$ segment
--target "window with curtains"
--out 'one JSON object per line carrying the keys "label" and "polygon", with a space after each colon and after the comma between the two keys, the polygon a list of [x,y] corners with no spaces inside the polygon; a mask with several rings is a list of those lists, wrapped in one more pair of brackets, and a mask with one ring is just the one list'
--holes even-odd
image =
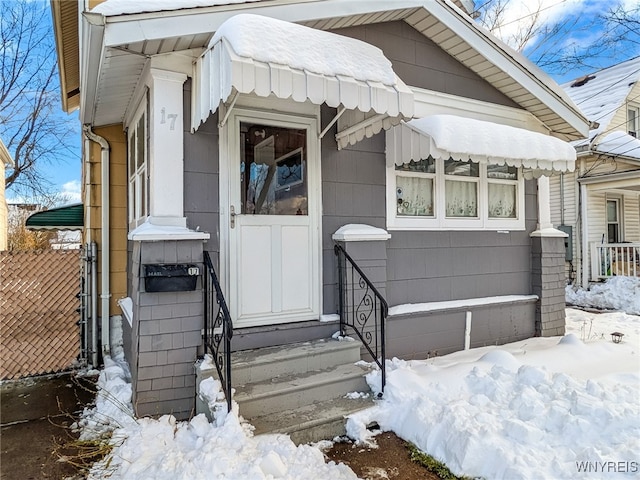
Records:
{"label": "window with curtains", "polygon": [[148,136],[146,102],[143,102],[136,113],[128,129],[128,177],[129,181],[128,192],[129,223],[133,227],[137,226],[144,221],[148,214],[148,176],[147,172],[148,156],[148,149],[147,142]]}
{"label": "window with curtains", "polygon": [[524,230],[524,182],[519,168],[506,165],[486,165],[473,162],[450,159],[444,160],[430,157],[426,159],[414,160],[397,165],[393,159],[388,159],[387,175],[388,207],[388,229],[413,229]]}

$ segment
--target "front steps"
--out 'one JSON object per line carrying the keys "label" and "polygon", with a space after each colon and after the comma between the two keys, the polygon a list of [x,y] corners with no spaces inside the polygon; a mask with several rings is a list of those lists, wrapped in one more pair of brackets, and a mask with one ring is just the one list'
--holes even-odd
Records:
{"label": "front steps", "polygon": [[[295,443],[309,443],[345,434],[345,416],[372,405],[372,395],[364,377],[368,370],[355,364],[360,360],[360,343],[355,341],[339,341],[331,339],[236,352],[232,356],[232,386],[235,390],[234,400],[238,403],[240,415],[255,427],[255,433],[288,433]],[[347,394],[352,392],[365,392],[369,394],[367,398],[346,398]],[[208,374],[199,373],[198,383],[214,371]]]}

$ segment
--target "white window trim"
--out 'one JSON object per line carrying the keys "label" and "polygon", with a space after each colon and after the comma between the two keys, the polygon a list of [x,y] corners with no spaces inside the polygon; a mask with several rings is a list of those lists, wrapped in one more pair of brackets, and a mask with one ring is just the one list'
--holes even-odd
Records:
{"label": "white window trim", "polygon": [[[149,116],[147,99],[143,99],[135,111],[127,130],[127,167],[128,197],[127,201],[128,207],[128,216],[129,230],[132,230],[144,223],[148,217],[149,213],[149,145],[148,141],[149,137]],[[130,172],[131,158],[131,136],[137,133],[138,120],[144,115],[145,119],[144,159],[140,167],[135,167],[135,172]],[[142,183],[145,183],[144,194],[146,197],[144,200],[145,209],[142,209]],[[137,158],[133,165],[137,164]],[[137,140],[135,143],[137,147]]]}
{"label": "white window trim", "polygon": [[[608,242],[608,228],[610,224],[616,224],[618,228],[618,243],[625,241],[624,228],[624,211],[623,196],[607,194],[605,197],[605,224],[606,228],[607,240]],[[617,222],[610,222],[608,216],[608,201],[616,202],[616,206]]]}
{"label": "white window trim", "polygon": [[[518,171],[518,178],[515,182],[492,178],[488,180],[486,165],[480,163],[480,175],[478,179],[478,208],[479,216],[475,218],[453,218],[445,216],[445,182],[447,178],[457,181],[477,181],[460,176],[445,176],[444,171],[444,159],[437,159],[434,186],[435,190],[434,201],[434,217],[426,217],[398,216],[396,205],[396,175],[433,177],[433,174],[421,174],[417,172],[402,172],[395,169],[396,164],[393,149],[387,147],[386,171],[387,225],[388,230],[487,230],[491,231],[504,230],[525,230],[525,203],[524,180],[521,167]],[[492,218],[488,217],[488,183],[498,183],[515,184],[517,199],[516,211],[517,215],[516,219]]]}
{"label": "white window trim", "polygon": [[627,133],[631,134],[630,125],[629,111],[632,110],[635,112],[635,137],[640,139],[640,105],[633,103],[628,103],[625,113],[626,119],[626,129]]}

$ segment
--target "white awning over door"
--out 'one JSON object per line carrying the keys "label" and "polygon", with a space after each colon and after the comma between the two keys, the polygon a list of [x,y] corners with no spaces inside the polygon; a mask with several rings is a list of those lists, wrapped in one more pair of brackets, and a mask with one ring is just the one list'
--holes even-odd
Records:
{"label": "white awning over door", "polygon": [[394,155],[396,164],[401,164],[430,157],[468,161],[479,163],[522,167],[526,179],[556,172],[573,171],[575,167],[576,152],[572,145],[557,138],[536,132],[510,126],[452,115],[432,115],[423,118],[409,121],[393,128],[387,133],[395,150]]}
{"label": "white awning over door", "polygon": [[274,96],[299,102],[309,101],[318,105],[325,103],[331,107],[358,111],[383,118],[385,129],[398,124],[401,120],[412,118],[414,105],[413,93],[393,71],[391,63],[378,48],[358,40],[267,17],[240,13],[222,24],[212,39],[207,50],[197,61],[195,66],[192,117],[192,130],[196,130],[219,106],[221,102],[227,102],[235,93],[252,94],[262,97]]}

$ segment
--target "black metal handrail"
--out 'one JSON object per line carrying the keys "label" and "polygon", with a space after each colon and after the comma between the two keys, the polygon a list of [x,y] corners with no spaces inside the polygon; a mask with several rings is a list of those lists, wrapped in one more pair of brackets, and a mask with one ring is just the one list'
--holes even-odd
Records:
{"label": "black metal handrail", "polygon": [[341,334],[346,335],[346,327],[351,327],[373,359],[381,370],[381,391],[383,391],[386,383],[385,358],[385,323],[388,313],[388,305],[385,299],[341,245],[335,243],[334,252],[338,259],[338,271],[340,328]]}
{"label": "black metal handrail", "polygon": [[232,394],[231,389],[231,341],[233,334],[233,326],[230,314],[208,251],[204,251],[204,292],[205,296],[204,311],[204,339],[205,351],[212,355],[225,396],[227,405],[227,412],[231,411]]}

